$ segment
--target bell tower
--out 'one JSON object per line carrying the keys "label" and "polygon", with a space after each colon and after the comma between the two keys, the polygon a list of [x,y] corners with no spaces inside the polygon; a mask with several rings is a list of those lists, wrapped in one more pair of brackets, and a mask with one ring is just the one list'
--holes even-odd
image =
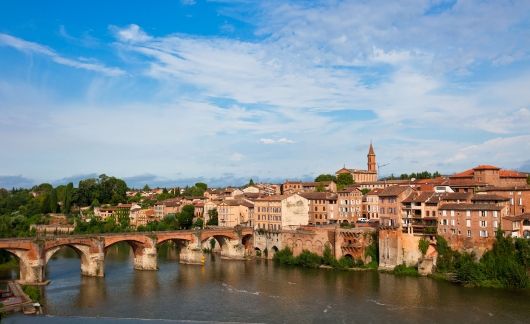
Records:
{"label": "bell tower", "polygon": [[374,151],[372,143],[370,141],[369,151],[367,155],[367,161],[368,171],[371,172],[377,172],[376,156]]}

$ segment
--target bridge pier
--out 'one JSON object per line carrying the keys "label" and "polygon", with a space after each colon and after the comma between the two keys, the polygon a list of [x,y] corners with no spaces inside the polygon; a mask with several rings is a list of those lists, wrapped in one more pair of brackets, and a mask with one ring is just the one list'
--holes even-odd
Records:
{"label": "bridge pier", "polygon": [[102,250],[101,252],[89,253],[85,256],[82,257],[81,264],[81,274],[85,276],[98,277],[104,277],[104,258],[105,254]]}
{"label": "bridge pier", "polygon": [[150,244],[143,247],[138,246],[134,251],[134,268],[137,270],[158,270],[157,259],[157,254],[156,239],[150,239]]}
{"label": "bridge pier", "polygon": [[19,263],[20,269],[20,279],[21,283],[26,284],[42,284],[44,281],[44,267],[43,260],[40,259],[36,260],[27,260],[23,262],[21,258]]}
{"label": "bridge pier", "polygon": [[204,257],[203,252],[200,246],[192,242],[189,242],[181,247],[180,254],[180,263],[189,264],[203,264],[204,262]]}
{"label": "bridge pier", "polygon": [[246,259],[245,246],[237,239],[225,239],[224,242],[223,246],[221,248],[221,258],[228,259],[240,260],[244,260]]}

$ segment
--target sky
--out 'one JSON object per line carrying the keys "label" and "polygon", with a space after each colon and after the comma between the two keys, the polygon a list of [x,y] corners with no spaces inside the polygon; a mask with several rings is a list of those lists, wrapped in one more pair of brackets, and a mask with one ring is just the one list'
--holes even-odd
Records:
{"label": "sky", "polygon": [[374,145],[381,176],[427,170],[450,174],[484,163],[506,168],[530,171],[530,1],[274,1],[216,0],[148,1],[127,0],[74,2],[65,0],[49,1],[6,0],[0,2],[0,187],[27,186],[43,182],[59,183],[104,173],[126,179],[129,185],[180,185],[202,180],[214,185],[239,185],[249,180],[281,182],[286,179],[309,179],[321,173],[333,173],[341,167],[366,168],[366,156],[370,142]]}

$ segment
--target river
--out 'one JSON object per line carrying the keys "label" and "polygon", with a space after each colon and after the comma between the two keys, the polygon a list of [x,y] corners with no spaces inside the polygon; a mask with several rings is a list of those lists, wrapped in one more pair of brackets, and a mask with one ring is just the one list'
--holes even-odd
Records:
{"label": "river", "polygon": [[[47,316],[34,316],[12,315],[5,319],[5,323],[71,323],[74,319],[77,323],[116,322],[120,323],[181,322],[197,321],[273,323],[369,323],[392,322],[425,323],[530,323],[530,291],[475,288],[465,288],[449,283],[428,278],[399,277],[385,273],[339,271],[320,269],[304,269],[279,266],[270,261],[238,261],[222,260],[216,255],[209,256],[204,266],[178,264],[175,249],[168,244],[159,249],[159,271],[134,271],[132,264],[132,252],[128,245],[117,244],[107,252],[104,278],[80,277],[80,260],[73,250],[64,248],[47,265],[47,278],[52,280],[44,289],[44,304]],[[3,272],[0,276],[8,276],[9,272]]]}

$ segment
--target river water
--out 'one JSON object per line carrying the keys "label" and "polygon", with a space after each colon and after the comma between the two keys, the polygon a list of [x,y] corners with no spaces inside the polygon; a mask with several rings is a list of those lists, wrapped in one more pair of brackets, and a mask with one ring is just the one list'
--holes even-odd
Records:
{"label": "river water", "polygon": [[5,319],[6,323],[102,323],[199,322],[308,323],[393,323],[397,322],[420,323],[530,323],[530,291],[471,288],[466,288],[428,278],[397,277],[393,275],[374,272],[345,272],[321,269],[304,269],[279,266],[269,261],[238,261],[222,260],[216,255],[209,256],[204,266],[178,264],[176,250],[165,244],[159,251],[159,271],[137,271],[133,270],[131,249],[126,245],[115,245],[106,255],[105,278],[80,277],[80,260],[74,252],[65,247],[47,265],[47,278],[52,281],[44,290],[44,303],[47,316],[33,316],[13,315]]}

